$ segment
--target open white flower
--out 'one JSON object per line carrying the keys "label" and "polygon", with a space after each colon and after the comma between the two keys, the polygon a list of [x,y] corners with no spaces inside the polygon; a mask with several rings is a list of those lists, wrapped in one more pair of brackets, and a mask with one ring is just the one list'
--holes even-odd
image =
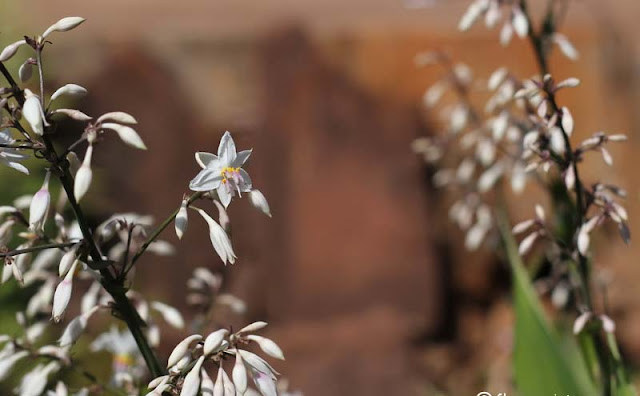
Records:
{"label": "open white flower", "polygon": [[207,191],[216,190],[219,198],[226,209],[236,192],[240,195],[244,192],[248,192],[252,190],[252,183],[248,173],[241,167],[251,155],[252,150],[236,151],[236,147],[230,133],[227,130],[221,139],[219,146],[217,155],[204,152],[200,152],[196,153],[196,160],[203,169],[190,183],[189,188],[194,191]]}

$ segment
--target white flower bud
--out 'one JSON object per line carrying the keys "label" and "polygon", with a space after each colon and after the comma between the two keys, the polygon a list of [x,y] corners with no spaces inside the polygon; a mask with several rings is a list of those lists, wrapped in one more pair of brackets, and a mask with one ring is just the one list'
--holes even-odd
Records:
{"label": "white flower bud", "polygon": [[238,350],[245,362],[249,367],[263,373],[267,375],[274,380],[276,379],[276,374],[278,374],[266,361],[259,356],[251,352],[244,350]]}
{"label": "white flower bud", "polygon": [[224,329],[220,329],[213,332],[208,335],[204,343],[203,352],[205,355],[209,355],[215,352],[219,348],[228,332],[228,330]]}
{"label": "white flower bud", "polygon": [[256,331],[260,330],[264,328],[268,325],[268,323],[263,321],[256,321],[244,327],[237,332],[238,334],[241,333],[252,333]]}
{"label": "white flower bud", "polygon": [[20,46],[26,44],[26,40],[23,39],[10,44],[4,48],[0,54],[0,62],[5,62],[14,56]]}
{"label": "white flower bud", "polygon": [[516,235],[524,232],[531,228],[535,223],[535,220],[531,219],[520,222],[512,228],[512,233]]}
{"label": "white flower bud", "polygon": [[252,368],[251,373],[255,384],[258,389],[263,396],[277,396],[276,380],[267,374],[260,371]]}
{"label": "white flower bud", "polygon": [[509,21],[503,25],[503,27],[500,33],[500,42],[502,46],[506,47],[510,42],[512,38],[514,30],[512,25]]}
{"label": "white flower bud", "polygon": [[458,27],[459,31],[468,31],[471,27],[489,7],[489,0],[476,0],[470,4],[466,11],[459,22]]}
{"label": "white flower bud", "polygon": [[538,232],[534,232],[522,240],[518,248],[518,251],[520,255],[524,255],[529,252],[533,245],[540,235]]}
{"label": "white flower bud", "polygon": [[552,37],[552,41],[557,44],[559,49],[565,56],[571,60],[575,61],[579,59],[579,54],[577,50],[565,35],[558,33],[554,33]]}
{"label": "white flower bud", "polygon": [[269,205],[265,197],[261,191],[255,189],[249,192],[249,198],[252,205],[263,212],[266,216],[272,217]]}
{"label": "white flower bud", "polygon": [[203,337],[200,335],[191,335],[180,342],[174,349],[168,358],[168,362],[167,367],[169,368],[177,364],[184,356],[187,353],[192,342],[196,341],[200,341]]}
{"label": "white flower bud", "polygon": [[563,133],[561,129],[557,127],[553,127],[550,131],[550,146],[553,151],[558,154],[562,154],[566,151],[565,138]]}
{"label": "white flower bud", "polygon": [[102,122],[106,120],[114,121],[121,124],[133,124],[133,125],[137,124],[137,120],[129,114],[124,112],[110,112],[101,116],[97,119],[96,124],[100,124]]}
{"label": "white flower bud", "polygon": [[75,84],[67,84],[62,87],[56,90],[52,95],[50,101],[51,102],[55,101],[58,98],[62,96],[68,96],[75,99],[77,98],[81,98],[87,95],[88,91],[83,87],[79,85]]}
{"label": "white flower bud", "polygon": [[616,328],[615,322],[608,316],[606,315],[600,315],[600,318],[604,331],[608,333],[614,333]]}
{"label": "white flower bud", "polygon": [[225,265],[228,262],[232,264],[235,263],[236,257],[232,247],[231,242],[224,229],[203,210],[198,208],[193,207],[205,220],[208,223],[210,232],[210,239],[214,249],[220,257]]}
{"label": "white flower bud", "polygon": [[248,335],[246,338],[250,340],[255,341],[266,354],[272,357],[278,359],[283,360],[285,359],[283,353],[281,349],[275,342],[268,338],[256,335]]}
{"label": "white flower bud", "polygon": [[74,195],[77,202],[79,202],[89,189],[92,179],[91,160],[92,158],[93,146],[89,145],[85,154],[85,157],[82,164],[78,170],[76,174],[74,185]]}
{"label": "white flower bud", "polygon": [[31,92],[28,88],[24,90],[25,96],[25,101],[23,107],[23,116],[30,126],[34,133],[39,135],[43,135],[44,131],[44,114],[41,105],[39,97]]}
{"label": "white flower bud", "polygon": [[48,186],[50,178],[50,173],[47,171],[43,184],[41,188],[33,197],[30,204],[30,211],[29,219],[30,229],[33,230],[42,229],[49,209],[51,199]]}
{"label": "white flower bud", "polygon": [[223,374],[222,376],[223,370],[220,366],[218,372],[217,376],[213,390],[213,396],[225,396],[224,381]]}
{"label": "white flower bud", "polygon": [[580,85],[580,80],[572,77],[562,81],[556,85],[556,89],[566,88],[567,87],[571,88],[576,87]]}
{"label": "white flower bud", "polygon": [[59,267],[59,276],[64,277],[72,266],[76,260],[76,256],[78,249],[80,245],[76,244],[68,251],[64,254],[60,262]]}
{"label": "white flower bud", "polygon": [[85,21],[85,19],[81,17],[66,17],[61,19],[52,25],[48,28],[46,30],[42,35],[43,38],[47,38],[52,32],[65,32],[71,30],[75,28]]}
{"label": "white flower bud", "polygon": [[246,392],[247,388],[247,371],[245,366],[241,355],[236,348],[236,353],[235,355],[236,359],[232,373],[232,377],[237,391],[241,396]]}
{"label": "white flower bud", "polygon": [[126,144],[138,149],[147,150],[146,146],[136,131],[132,128],[127,126],[114,123],[102,123],[102,128],[114,130],[119,136],[122,141]]}
{"label": "white flower bud", "polygon": [[170,375],[163,375],[152,380],[147,386],[147,388],[152,389],[157,387],[165,383],[170,379]]}
{"label": "white flower bud", "polygon": [[26,351],[21,351],[6,357],[8,356],[3,356],[0,360],[0,381],[4,381],[8,376],[16,363],[20,360],[28,356],[30,352]]}
{"label": "white flower bud", "polygon": [[573,333],[576,335],[582,332],[582,331],[587,323],[591,318],[593,315],[589,312],[583,312],[575,321],[573,327]]}
{"label": "white flower bud", "polygon": [[187,207],[188,203],[187,200],[182,200],[181,206],[175,219],[175,231],[178,238],[181,239],[186,231],[188,224],[188,212]]}
{"label": "white flower bud", "polygon": [[56,323],[60,321],[67,307],[71,297],[75,270],[79,262],[76,260],[63,279],[58,285],[54,294],[52,314],[53,319]]}
{"label": "white flower bud", "polygon": [[33,72],[33,65],[29,62],[31,61],[27,60],[21,65],[18,71],[18,74],[21,81],[24,82],[28,81],[32,76]]}
{"label": "white flower bud", "polygon": [[574,129],[574,120],[571,113],[567,107],[563,107],[562,110],[562,119],[561,121],[563,129],[568,136],[571,136]]}
{"label": "white flower bud", "polygon": [[68,324],[58,342],[61,348],[67,347],[73,345],[79,338],[85,330],[87,325],[88,321],[92,315],[100,309],[100,306],[95,306],[90,310],[80,315],[75,318]]}
{"label": "white flower bud", "polygon": [[513,17],[512,21],[513,27],[517,35],[521,38],[525,38],[529,31],[529,26],[527,18],[523,11],[519,7],[515,6],[512,9],[513,13]]}
{"label": "white flower bud", "polygon": [[193,368],[189,372],[186,376],[183,383],[181,393],[180,391],[180,396],[196,396],[199,390],[201,381],[200,372],[203,363],[205,358],[202,355],[197,361]]}
{"label": "white flower bud", "polygon": [[52,115],[57,114],[62,114],[74,120],[83,122],[91,120],[93,118],[78,110],[74,109],[58,109],[51,112]]}
{"label": "white flower bud", "polygon": [[166,322],[175,328],[180,329],[184,328],[184,321],[181,314],[177,309],[166,304],[159,302],[155,301],[150,304],[152,309],[153,309],[160,313],[165,321]]}
{"label": "white flower bud", "polygon": [[493,72],[488,81],[488,89],[492,91],[496,90],[502,83],[506,78],[508,74],[508,70],[506,67],[502,67]]}

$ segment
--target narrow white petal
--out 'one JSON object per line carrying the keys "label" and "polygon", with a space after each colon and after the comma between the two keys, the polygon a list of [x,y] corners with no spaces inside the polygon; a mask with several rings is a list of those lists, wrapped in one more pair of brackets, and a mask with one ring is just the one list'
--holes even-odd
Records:
{"label": "narrow white petal", "polygon": [[153,309],[160,313],[165,321],[166,322],[175,328],[180,329],[184,328],[184,320],[181,314],[177,309],[166,304],[159,302],[155,301],[150,304],[152,309]]}
{"label": "narrow white petal", "polygon": [[265,353],[270,356],[277,359],[283,360],[285,359],[282,351],[280,347],[272,340],[268,338],[256,335],[248,335],[246,338],[255,342],[256,342]]}
{"label": "narrow white petal", "polygon": [[115,130],[119,136],[122,141],[126,144],[138,149],[144,150],[148,149],[136,131],[131,127],[114,123],[102,123],[102,128]]}
{"label": "narrow white petal", "polygon": [[106,113],[98,118],[96,121],[96,124],[99,124],[106,120],[113,121],[122,124],[129,124],[133,125],[137,124],[137,120],[131,115],[127,113],[118,111],[119,112],[112,112]]}

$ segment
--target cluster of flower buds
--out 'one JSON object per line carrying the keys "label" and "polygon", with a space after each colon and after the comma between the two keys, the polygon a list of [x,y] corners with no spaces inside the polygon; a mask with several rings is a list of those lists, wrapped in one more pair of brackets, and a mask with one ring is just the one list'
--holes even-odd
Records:
{"label": "cluster of flower buds", "polygon": [[528,19],[521,7],[519,1],[485,0],[474,0],[469,6],[459,22],[458,28],[463,31],[469,30],[473,24],[483,17],[487,28],[492,29],[496,27],[503,18],[504,13],[509,15],[505,19],[500,34],[500,43],[505,46],[509,44],[513,36],[514,32],[521,38],[525,38],[528,34],[530,28]]}
{"label": "cluster of flower buds", "polygon": [[[168,359],[169,374],[155,379],[148,386],[151,390],[149,396],[160,395],[166,392],[182,396],[195,396],[199,393],[226,396],[245,395],[249,389],[248,377],[252,378],[256,388],[264,396],[278,396],[276,376],[279,375],[271,365],[258,355],[245,349],[247,345],[253,342],[267,355],[273,358],[284,360],[284,356],[281,350],[275,342],[269,339],[252,333],[264,328],[267,324],[263,322],[255,322],[234,333],[230,333],[227,329],[222,329],[212,332],[206,338],[199,335],[193,335],[186,338],[175,347]],[[207,363],[213,363],[218,369],[214,380],[209,375],[205,367]],[[234,361],[230,377],[225,370],[223,364],[233,357]]]}

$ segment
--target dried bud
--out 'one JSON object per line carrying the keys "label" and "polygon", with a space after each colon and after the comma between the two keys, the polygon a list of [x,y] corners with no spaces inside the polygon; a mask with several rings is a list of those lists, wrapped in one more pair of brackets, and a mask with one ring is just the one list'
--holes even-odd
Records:
{"label": "dried bud", "polygon": [[85,21],[85,19],[80,17],[66,17],[61,19],[52,25],[48,28],[46,30],[42,35],[43,38],[47,38],[52,32],[65,32],[71,30],[75,28]]}

